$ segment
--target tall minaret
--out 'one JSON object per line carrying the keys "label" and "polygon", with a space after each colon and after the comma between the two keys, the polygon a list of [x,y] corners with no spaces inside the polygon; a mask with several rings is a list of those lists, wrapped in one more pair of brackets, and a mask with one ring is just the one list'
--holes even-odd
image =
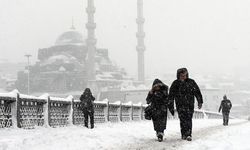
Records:
{"label": "tall minaret", "polygon": [[96,72],[95,67],[95,63],[96,47],[96,43],[97,41],[95,37],[95,31],[96,25],[94,21],[94,12],[95,14],[94,0],[88,0],[86,11],[88,16],[88,22],[86,24],[86,28],[88,32],[88,35],[86,41],[88,51],[87,56],[87,76],[89,81],[91,81],[95,80]]}
{"label": "tall minaret", "polygon": [[144,40],[145,34],[143,26],[145,21],[144,17],[143,16],[143,0],[137,0],[137,17],[136,21],[138,26],[138,30],[136,35],[137,39],[137,45],[136,49],[138,54],[138,80],[142,82],[146,81],[145,80],[145,76],[144,61],[144,53],[145,49]]}

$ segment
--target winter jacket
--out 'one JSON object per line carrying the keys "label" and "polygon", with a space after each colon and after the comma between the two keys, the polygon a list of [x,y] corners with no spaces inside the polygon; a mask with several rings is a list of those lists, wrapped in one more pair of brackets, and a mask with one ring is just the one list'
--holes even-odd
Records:
{"label": "winter jacket", "polygon": [[[168,102],[168,86],[163,83],[163,82],[158,79],[157,79],[153,82],[152,89],[148,94],[148,95],[146,99],[148,105],[149,103],[152,107],[153,111],[153,115],[154,117],[163,116],[167,116]],[[157,90],[153,89],[157,86],[161,87]]]}
{"label": "winter jacket", "polygon": [[222,112],[225,113],[229,113],[232,107],[232,104],[230,100],[226,99],[225,99],[223,100],[222,100],[219,108],[219,112],[220,112],[222,108]]}
{"label": "winter jacket", "polygon": [[158,79],[156,79],[153,83],[151,91],[148,94],[147,99],[146,97],[147,104],[149,104],[151,108],[152,119],[154,127],[154,130],[157,132],[163,132],[166,128],[167,117],[168,101],[168,86],[163,83]]}
{"label": "winter jacket", "polygon": [[94,103],[95,98],[92,94],[90,90],[90,89],[87,88],[81,96],[80,98],[81,104],[81,108],[83,111],[87,111],[92,112],[94,111],[94,106],[93,101]]}
{"label": "winter jacket", "polygon": [[[198,86],[194,80],[189,78],[187,69],[183,68],[182,69],[184,70],[180,70],[180,68],[177,72],[177,80],[175,80],[172,84],[170,88],[169,95],[169,106],[173,107],[175,101],[176,106],[177,110],[178,111],[182,109],[187,109],[191,111],[194,111],[195,96],[199,105],[203,103],[203,100],[202,95]],[[181,71],[185,70],[187,73],[187,78],[184,82],[179,79]]]}

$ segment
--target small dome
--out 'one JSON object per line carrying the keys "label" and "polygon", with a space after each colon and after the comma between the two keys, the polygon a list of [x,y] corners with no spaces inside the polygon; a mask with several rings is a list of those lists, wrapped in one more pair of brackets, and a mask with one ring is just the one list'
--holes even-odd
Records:
{"label": "small dome", "polygon": [[55,45],[82,45],[84,44],[84,40],[82,34],[79,32],[73,29],[72,29],[69,31],[65,32],[58,37],[56,41]]}

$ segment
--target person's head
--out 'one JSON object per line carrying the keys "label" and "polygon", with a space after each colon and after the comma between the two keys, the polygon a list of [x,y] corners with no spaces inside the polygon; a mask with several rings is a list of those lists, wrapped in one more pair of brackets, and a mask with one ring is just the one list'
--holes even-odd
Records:
{"label": "person's head", "polygon": [[225,94],[223,97],[223,100],[226,100],[227,98],[227,96]]}
{"label": "person's head", "polygon": [[188,70],[185,68],[181,68],[177,70],[177,79],[183,81],[185,81],[188,77]]}
{"label": "person's head", "polygon": [[90,88],[86,88],[84,91],[84,93],[89,94],[91,94],[91,92]]}
{"label": "person's head", "polygon": [[164,85],[163,84],[161,80],[157,79],[155,79],[152,86],[152,89],[156,90],[160,90],[160,86]]}

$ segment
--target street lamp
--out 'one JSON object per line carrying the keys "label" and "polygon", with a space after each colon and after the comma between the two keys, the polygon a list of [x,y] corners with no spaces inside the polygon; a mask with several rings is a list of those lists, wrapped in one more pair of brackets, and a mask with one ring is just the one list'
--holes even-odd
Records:
{"label": "street lamp", "polygon": [[28,69],[27,67],[28,71],[28,77],[27,88],[27,92],[29,95],[30,89],[30,57],[33,55],[27,54],[23,56],[27,57],[28,63]]}

